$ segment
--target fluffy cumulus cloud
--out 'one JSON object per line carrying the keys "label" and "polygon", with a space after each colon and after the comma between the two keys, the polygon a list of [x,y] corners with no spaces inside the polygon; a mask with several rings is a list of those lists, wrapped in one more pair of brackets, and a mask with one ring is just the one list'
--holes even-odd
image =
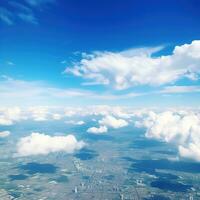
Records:
{"label": "fluffy cumulus cloud", "polygon": [[123,119],[118,119],[110,115],[109,115],[107,116],[106,116],[99,121],[99,124],[105,126],[110,127],[116,129],[123,127],[128,125],[128,122]]}
{"label": "fluffy cumulus cloud", "polygon": [[95,52],[92,54],[84,54],[81,60],[72,66],[66,68],[65,73],[72,73],[73,75],[82,77],[90,82],[84,84],[97,84],[112,85],[114,88],[119,90],[124,89],[138,85],[153,85],[155,86],[172,83],[184,77],[193,80],[199,79],[200,63],[200,40],[196,40],[189,44],[185,44],[180,46],[176,46],[173,51],[171,55],[167,55],[156,57],[151,55],[156,52],[160,50],[160,48],[138,49],[133,49],[125,51],[119,52]]}
{"label": "fluffy cumulus cloud", "polygon": [[87,131],[88,133],[99,134],[106,133],[108,129],[107,128],[106,126],[101,126],[99,127],[90,127]]}
{"label": "fluffy cumulus cloud", "polygon": [[1,132],[0,133],[0,138],[4,138],[9,136],[10,135],[10,131],[3,131]]}
{"label": "fluffy cumulus cloud", "polygon": [[88,133],[92,133],[97,134],[106,133],[108,131],[108,127],[116,129],[123,127],[128,125],[128,122],[126,120],[122,119],[118,119],[113,116],[109,115],[107,115],[102,118],[102,119],[98,121],[99,125],[99,127],[90,127],[87,131]]}
{"label": "fluffy cumulus cloud", "polygon": [[158,113],[153,112],[149,112],[148,117],[141,121],[135,124],[140,127],[143,126],[147,128],[146,134],[145,134],[147,138],[152,138],[176,144],[178,148],[180,156],[200,161],[200,113],[197,111],[191,111],[184,110],[182,111],[169,111]]}
{"label": "fluffy cumulus cloud", "polygon": [[22,138],[18,141],[17,146],[17,151],[16,155],[18,156],[22,156],[41,155],[45,155],[50,153],[59,152],[73,153],[75,151],[80,149],[86,145],[83,141],[77,141],[77,140],[74,135],[60,136],[50,136],[45,134],[39,133],[33,133],[30,135]]}

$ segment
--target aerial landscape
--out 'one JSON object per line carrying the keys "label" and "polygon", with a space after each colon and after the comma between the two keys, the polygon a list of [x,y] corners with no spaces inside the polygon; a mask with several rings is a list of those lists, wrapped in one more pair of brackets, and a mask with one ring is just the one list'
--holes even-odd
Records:
{"label": "aerial landscape", "polygon": [[200,25],[200,2],[196,0],[91,0],[0,0],[0,200],[139,200],[200,200]]}

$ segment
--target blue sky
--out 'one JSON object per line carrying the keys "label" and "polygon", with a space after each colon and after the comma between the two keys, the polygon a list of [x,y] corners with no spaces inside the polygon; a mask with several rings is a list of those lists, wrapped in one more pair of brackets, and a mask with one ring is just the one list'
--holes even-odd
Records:
{"label": "blue sky", "polygon": [[[105,104],[143,106],[198,106],[200,87],[199,83],[200,59],[200,45],[199,41],[200,29],[200,3],[196,0],[167,1],[153,0],[128,0],[124,1],[114,0],[100,1],[88,0],[84,1],[78,0],[2,0],[0,4],[0,66],[1,84],[0,88],[1,96],[1,105],[50,104],[56,105]],[[180,47],[176,52],[175,47]]]}

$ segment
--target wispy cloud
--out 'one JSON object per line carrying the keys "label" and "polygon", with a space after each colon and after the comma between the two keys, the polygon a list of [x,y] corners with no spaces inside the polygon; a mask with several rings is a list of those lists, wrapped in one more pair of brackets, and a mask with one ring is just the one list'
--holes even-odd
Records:
{"label": "wispy cloud", "polygon": [[38,24],[36,17],[31,13],[28,14],[20,13],[18,15],[20,19],[22,19],[24,21],[35,24]]}
{"label": "wispy cloud", "polygon": [[169,94],[184,93],[193,93],[200,92],[200,86],[195,86],[191,85],[193,86],[168,86],[163,89],[160,91],[158,92],[161,93],[165,93],[163,94],[169,93]]}
{"label": "wispy cloud", "polygon": [[114,101],[118,102],[121,100],[132,100],[135,98],[143,97],[147,98],[149,96],[166,94],[170,94],[175,95],[181,93],[200,93],[200,86],[169,86],[162,88],[158,90],[153,90],[145,92],[141,92],[133,93],[135,92],[119,93],[113,93],[113,91],[109,92],[104,91],[104,92],[93,91],[84,89],[70,88],[61,88],[53,86],[41,81],[33,81],[17,80],[7,76],[3,75],[0,81],[0,91],[1,95],[0,102],[3,105],[28,105],[26,104],[33,105],[47,105],[45,104],[52,105],[59,105],[57,104],[65,105],[68,103],[73,103],[74,101],[79,103],[84,101],[87,105],[93,102],[98,103],[103,102],[111,104]]}
{"label": "wispy cloud", "polygon": [[15,64],[11,61],[7,61],[6,64],[10,66],[14,66]]}
{"label": "wispy cloud", "polygon": [[9,1],[9,5],[18,10],[21,11],[29,13],[32,12],[32,9],[27,6],[27,5],[14,1]]}
{"label": "wispy cloud", "polygon": [[9,25],[12,25],[13,23],[13,14],[8,10],[6,8],[0,7],[0,20],[1,20],[5,23]]}
{"label": "wispy cloud", "polygon": [[0,89],[1,97],[0,101],[2,105],[8,105],[10,102],[10,105],[23,105],[28,103],[30,105],[35,105],[48,104],[46,103],[53,104],[51,103],[58,104],[58,103],[65,104],[73,101],[73,99],[77,101],[78,100],[87,102],[91,102],[93,100],[99,101],[104,100],[109,101],[136,97],[141,95],[132,93],[128,94],[122,94],[118,95],[104,92],[105,93],[100,93],[92,91],[79,89],[69,88],[65,88],[67,89],[62,88],[54,87],[43,82],[37,81],[32,81],[16,80],[6,76],[2,76],[2,80],[0,80]]}
{"label": "wispy cloud", "polygon": [[25,0],[26,2],[27,3],[32,6],[36,6],[35,7],[43,5],[44,4],[53,3],[57,0]]}
{"label": "wispy cloud", "polygon": [[[15,24],[17,20],[21,20],[25,22],[34,24],[38,24],[38,20],[36,16],[35,15],[35,11],[36,9],[40,11],[42,11],[42,7],[50,3],[52,3],[56,1],[54,0],[25,0],[24,2],[12,1],[8,1],[6,7],[0,7],[0,20],[9,25],[11,25]],[[13,11],[14,8],[14,13]]]}

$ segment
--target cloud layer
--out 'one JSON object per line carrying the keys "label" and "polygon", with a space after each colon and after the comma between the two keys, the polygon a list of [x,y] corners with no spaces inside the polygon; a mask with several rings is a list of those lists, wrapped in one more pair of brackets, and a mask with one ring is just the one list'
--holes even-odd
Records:
{"label": "cloud layer", "polygon": [[[172,143],[176,146],[180,156],[184,158],[192,159],[200,162],[200,109],[195,110],[191,108],[177,109],[164,109],[164,111],[159,109],[135,109],[130,107],[100,106],[76,107],[44,107],[33,107],[25,109],[21,109],[18,107],[0,108],[0,125],[11,125],[22,120],[32,120],[41,122],[48,120],[62,120],[62,122],[72,125],[84,125],[84,118],[86,121],[90,120],[97,125],[87,129],[87,133],[100,134],[107,133],[109,129],[118,129],[127,126],[130,122],[134,122],[136,127],[146,127],[145,135],[147,138],[151,138],[167,142],[168,143]],[[56,137],[38,133],[34,133],[29,136],[20,139],[18,143],[18,155],[24,156],[29,155],[45,154],[53,152],[62,151],[69,153],[85,145],[82,141],[78,142],[73,135],[67,136],[54,136]],[[10,131],[4,131],[0,133],[0,137],[5,137],[9,135]],[[33,150],[37,147],[37,150]]]}
{"label": "cloud layer", "polygon": [[86,116],[95,117],[99,116],[103,118],[99,122],[100,124],[104,124],[110,127],[114,127],[126,125],[126,121],[122,119],[127,119],[131,116],[125,109],[117,106],[109,106],[100,105],[96,106],[75,107],[51,106],[34,106],[22,108],[23,107],[0,107],[0,125],[12,125],[18,122],[25,120],[31,120],[40,122],[44,121],[53,120],[65,120],[65,124],[79,125],[83,125],[86,123],[81,119]]}
{"label": "cloud layer", "polygon": [[50,136],[45,134],[39,133],[32,133],[31,135],[21,138],[17,144],[17,156],[21,156],[40,155],[45,155],[50,153],[59,152],[73,153],[75,151],[80,149],[86,145],[83,141],[77,141],[77,140],[74,135],[60,136]]}
{"label": "cloud layer", "polygon": [[156,57],[151,56],[161,48],[137,49],[132,49],[127,51],[117,52],[95,52],[92,54],[83,54],[82,59],[71,67],[67,67],[65,71],[67,73],[72,73],[73,75],[82,77],[87,80],[92,81],[84,84],[95,84],[112,85],[115,89],[120,90],[139,85],[152,85],[156,86],[173,83],[178,80],[182,78],[187,78],[191,80],[199,79],[200,63],[200,40],[196,40],[189,44],[185,44],[180,46],[176,46],[173,51],[171,55]]}

